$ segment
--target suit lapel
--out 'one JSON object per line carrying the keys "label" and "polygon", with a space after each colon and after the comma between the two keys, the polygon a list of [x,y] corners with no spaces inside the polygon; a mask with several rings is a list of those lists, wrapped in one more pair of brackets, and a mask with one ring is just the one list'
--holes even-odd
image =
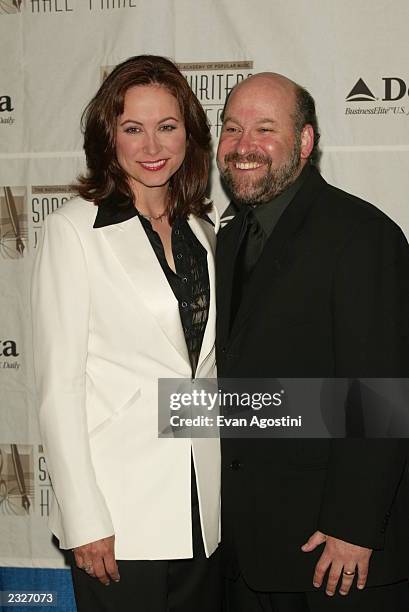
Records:
{"label": "suit lapel", "polygon": [[286,258],[287,248],[290,241],[301,228],[312,206],[320,191],[325,187],[326,183],[315,168],[311,168],[311,173],[292,201],[282,215],[268,240],[248,282],[247,289],[244,294],[232,327],[230,341],[234,338],[251,314],[256,304],[263,299],[263,287],[267,282],[270,286],[279,275],[283,273],[288,262]]}
{"label": "suit lapel", "polygon": [[179,313],[178,304],[176,299],[153,250],[138,217],[134,217],[124,222],[104,227],[95,231],[101,231],[127,274],[139,298],[144,304],[146,308],[154,317],[157,323],[179,354],[189,363],[189,358]]}
{"label": "suit lapel", "polygon": [[216,286],[217,292],[217,329],[216,333],[218,346],[225,346],[228,341],[229,333],[231,326],[231,320],[233,289],[234,281],[235,265],[243,235],[245,225],[242,215],[236,215],[227,225],[220,230],[217,242],[216,258],[217,280]]}

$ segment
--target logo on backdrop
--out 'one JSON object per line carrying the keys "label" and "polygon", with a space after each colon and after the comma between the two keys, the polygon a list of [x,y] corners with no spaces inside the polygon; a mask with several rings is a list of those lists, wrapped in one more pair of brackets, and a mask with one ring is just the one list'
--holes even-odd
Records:
{"label": "logo on backdrop", "polygon": [[138,6],[138,1],[141,2],[141,0],[88,0],[89,10],[94,11],[103,11],[116,9],[137,8]]}
{"label": "logo on backdrop", "polygon": [[2,94],[0,97],[0,125],[12,125],[15,123],[15,119],[13,116],[13,111],[15,110],[13,98],[9,95]]}
{"label": "logo on backdrop", "polygon": [[[406,81],[400,77],[395,76],[393,77],[381,77],[379,80],[369,83],[360,76],[346,97],[346,101],[348,104],[345,109],[345,115],[369,115],[392,116],[409,116],[409,100],[407,100],[409,94],[408,79]],[[368,103],[359,105],[355,103]]]}
{"label": "logo on backdrop", "polygon": [[31,228],[32,236],[31,241],[35,249],[38,245],[42,230],[44,221],[46,217],[75,195],[73,188],[68,185],[57,185],[49,186],[45,185],[41,186],[32,186],[31,193]]}
{"label": "logo on backdrop", "polygon": [[350,92],[347,97],[346,100],[350,102],[353,101],[366,101],[371,100],[375,102],[376,98],[361,77],[359,79]]}
{"label": "logo on backdrop", "polygon": [[5,186],[0,188],[0,256],[4,259],[20,259],[24,257],[27,251],[28,236],[26,202],[26,189],[23,187],[15,187]]}
{"label": "logo on backdrop", "polygon": [[39,498],[38,507],[41,517],[48,517],[49,515],[51,499],[53,494],[51,482],[47,468],[42,445],[38,445],[37,473],[39,492]]}
{"label": "logo on backdrop", "polygon": [[3,14],[13,14],[21,12],[21,9],[23,2],[22,0],[0,0],[0,15]]}
{"label": "logo on backdrop", "polygon": [[[76,7],[74,6],[75,0],[0,0],[0,15],[16,14],[24,11],[36,14],[45,13],[43,14],[55,13],[60,14],[74,12]],[[90,11],[111,11],[117,9],[137,8],[138,4],[141,0],[83,0],[78,8]]]}
{"label": "logo on backdrop", "polygon": [[11,97],[7,95],[1,95],[0,98],[0,113],[9,112],[15,111],[14,110],[14,105],[13,105]]}
{"label": "logo on backdrop", "polygon": [[[193,91],[201,103],[205,111],[211,126],[213,136],[218,137],[221,129],[222,124],[221,117],[225,101],[228,94],[235,85],[253,74],[253,61],[233,61],[231,62],[202,62],[176,63],[179,69],[185,77]],[[111,65],[101,67],[101,83],[115,67]]]}
{"label": "logo on backdrop", "polygon": [[71,8],[72,0],[0,0],[0,14],[12,14],[24,12],[29,12],[34,14],[43,13],[56,13],[71,12],[75,9]]}
{"label": "logo on backdrop", "polygon": [[201,62],[177,63],[178,67],[186,78],[189,84],[201,103],[206,113],[212,129],[213,136],[218,137],[222,126],[221,116],[226,98],[233,87],[240,82],[253,74],[253,61],[234,61],[230,62]]}
{"label": "logo on backdrop", "polygon": [[21,365],[19,360],[20,354],[16,341],[11,339],[5,339],[3,335],[3,338],[0,338],[0,372],[6,370],[8,371],[13,370],[18,371]]}
{"label": "logo on backdrop", "polygon": [[[40,516],[45,517],[49,516],[52,493],[51,482],[47,468],[42,444],[37,447],[36,468],[34,468],[34,454],[35,450],[32,445],[8,444],[1,444],[0,449],[0,515],[26,516],[34,513],[35,505]],[[35,483],[37,484],[38,496],[38,503],[35,504]]]}
{"label": "logo on backdrop", "polygon": [[33,457],[33,447],[29,445],[3,444],[0,447],[0,515],[26,516],[32,512],[34,505],[34,480]]}

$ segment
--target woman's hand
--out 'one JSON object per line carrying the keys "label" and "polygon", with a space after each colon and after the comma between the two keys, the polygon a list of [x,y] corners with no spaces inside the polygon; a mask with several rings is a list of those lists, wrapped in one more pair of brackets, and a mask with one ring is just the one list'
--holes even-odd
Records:
{"label": "woman's hand", "polygon": [[73,551],[77,566],[85,571],[91,576],[99,579],[107,587],[110,583],[110,578],[116,582],[120,580],[117,564],[115,559],[114,546],[115,535],[114,535],[74,548]]}

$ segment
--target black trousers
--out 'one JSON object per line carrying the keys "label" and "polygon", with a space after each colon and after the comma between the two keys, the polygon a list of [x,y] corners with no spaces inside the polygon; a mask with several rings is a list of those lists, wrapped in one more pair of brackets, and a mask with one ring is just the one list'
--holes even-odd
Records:
{"label": "black trousers", "polygon": [[254,591],[248,587],[241,574],[237,580],[226,580],[226,599],[225,612],[409,612],[409,587],[408,580],[391,585],[366,588],[360,592],[354,586],[346,597],[337,593],[332,597],[327,596],[323,590],[310,591],[303,593],[263,593]]}
{"label": "black trousers", "polygon": [[111,582],[110,586],[105,586],[96,579],[91,577],[77,567],[73,561],[71,566],[74,589],[78,612],[221,612],[222,586],[220,551],[216,550],[208,560],[205,555],[201,531],[199,510],[193,464],[192,467],[192,530],[194,555],[192,559],[161,561],[117,561],[121,579],[119,583]]}

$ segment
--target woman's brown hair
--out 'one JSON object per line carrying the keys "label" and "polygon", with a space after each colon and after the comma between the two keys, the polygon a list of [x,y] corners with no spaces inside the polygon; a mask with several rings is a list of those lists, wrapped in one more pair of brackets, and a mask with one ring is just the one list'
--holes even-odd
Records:
{"label": "woman's brown hair", "polygon": [[117,195],[120,201],[126,197],[134,201],[134,196],[129,184],[127,174],[118,163],[116,155],[116,139],[117,117],[123,113],[125,94],[129,88],[140,85],[158,85],[164,87],[177,99],[185,125],[187,141],[186,155],[182,165],[170,180],[169,216],[172,220],[176,213],[184,218],[191,213],[201,216],[209,210],[210,206],[205,198],[210,162],[211,139],[210,131],[205,112],[184,77],[173,63],[164,57],[152,55],[133,56],[117,66],[107,77],[94,97],[86,107],[82,116],[81,125],[84,136],[84,148],[86,156],[87,172],[79,177],[76,189],[84,199],[93,201],[98,205],[105,199]]}

